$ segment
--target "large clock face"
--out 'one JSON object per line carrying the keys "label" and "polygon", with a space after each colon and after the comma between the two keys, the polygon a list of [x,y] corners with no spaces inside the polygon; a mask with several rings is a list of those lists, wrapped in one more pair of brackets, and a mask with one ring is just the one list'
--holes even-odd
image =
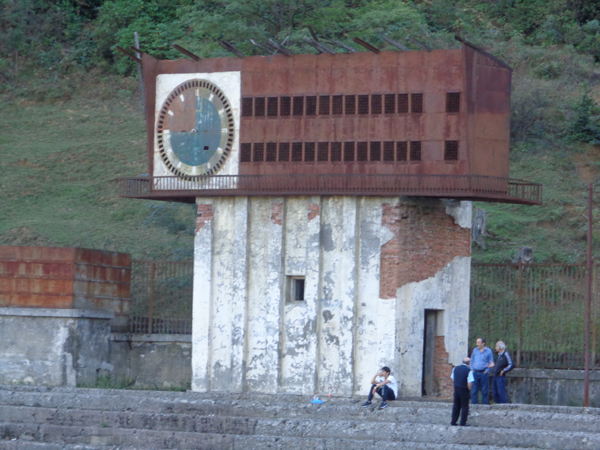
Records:
{"label": "large clock face", "polygon": [[234,121],[231,107],[227,98],[219,88],[211,82],[200,79],[191,79],[177,86],[168,96],[159,113],[156,131],[159,154],[165,165],[171,173],[179,177],[185,177],[216,174],[224,164],[231,151],[234,138]]}

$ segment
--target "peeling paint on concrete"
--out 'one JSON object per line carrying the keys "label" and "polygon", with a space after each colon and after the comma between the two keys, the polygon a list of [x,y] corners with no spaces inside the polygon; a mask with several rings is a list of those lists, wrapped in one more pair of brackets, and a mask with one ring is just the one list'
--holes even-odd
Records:
{"label": "peeling paint on concrete", "polygon": [[471,201],[449,201],[446,207],[446,213],[454,218],[456,224],[461,227],[471,229],[472,227],[472,218],[473,214],[472,203]]}
{"label": "peeling paint on concrete", "polygon": [[[399,380],[403,394],[420,395],[424,314],[426,308],[443,310],[446,347],[452,364],[467,353],[469,257],[456,257],[429,279],[395,287],[396,297],[385,299],[379,298],[382,247],[395,238],[400,239],[399,252],[407,251],[401,244],[406,241],[423,243],[422,252],[430,252],[428,236],[436,234],[436,227],[445,230],[467,226],[469,204],[449,205],[440,201],[409,201],[400,210],[399,221],[410,212],[422,224],[430,217],[434,217],[422,236],[395,234],[382,221],[384,205],[398,205],[403,199],[384,197],[298,197],[285,198],[253,197],[198,199],[204,204],[212,204],[213,217],[196,233],[192,368],[193,376],[192,389],[196,391],[217,391],[308,394],[325,393],[347,396],[366,393],[373,372],[387,364]],[[289,296],[292,277],[304,278],[304,301],[296,301]],[[400,233],[421,232],[418,226],[399,228]]]}

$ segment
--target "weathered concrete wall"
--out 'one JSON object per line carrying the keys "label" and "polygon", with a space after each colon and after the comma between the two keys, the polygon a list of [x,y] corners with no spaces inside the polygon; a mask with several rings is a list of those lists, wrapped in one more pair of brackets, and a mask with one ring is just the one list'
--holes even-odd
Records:
{"label": "weathered concrete wall", "polygon": [[[199,198],[195,254],[194,307],[192,365],[192,389],[198,391],[325,393],[348,395],[365,393],[374,372],[383,365],[389,365],[401,381],[403,395],[421,395],[424,309],[444,310],[441,331],[451,363],[456,364],[467,352],[471,203],[385,197],[267,197]],[[289,294],[292,277],[305,277],[304,302],[293,301]]]}
{"label": "weathered concrete wall", "polygon": [[[511,403],[517,403],[545,405],[584,406],[584,370],[523,369],[513,369],[507,376],[507,390]],[[590,407],[600,407],[600,371],[590,371]]]}
{"label": "weathered concrete wall", "polygon": [[114,314],[110,312],[70,309],[10,308],[0,308],[0,342],[2,343],[0,353],[0,384],[31,384],[51,386],[75,386],[79,384],[94,385],[99,374],[112,372],[112,365],[108,363],[109,349],[110,320],[114,318]]}
{"label": "weathered concrete wall", "polygon": [[113,367],[111,381],[118,383],[126,382],[135,388],[148,389],[189,389],[191,381],[191,335],[168,335],[154,334],[136,335],[115,333],[111,335],[110,350],[110,363]]}

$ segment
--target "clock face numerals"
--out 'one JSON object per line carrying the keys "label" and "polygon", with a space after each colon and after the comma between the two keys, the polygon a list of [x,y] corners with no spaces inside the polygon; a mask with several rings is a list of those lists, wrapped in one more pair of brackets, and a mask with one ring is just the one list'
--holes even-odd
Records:
{"label": "clock face numerals", "polygon": [[222,168],[230,153],[234,139],[234,120],[229,101],[220,89],[212,83],[201,79],[194,79],[185,82],[175,88],[166,99],[159,113],[157,127],[157,140],[160,157],[170,172],[179,177],[186,178],[203,175],[214,175]]}

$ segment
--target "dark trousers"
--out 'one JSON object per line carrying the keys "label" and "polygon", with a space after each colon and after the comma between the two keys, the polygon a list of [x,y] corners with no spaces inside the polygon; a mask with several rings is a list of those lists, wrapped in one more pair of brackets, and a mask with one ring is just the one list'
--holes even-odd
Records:
{"label": "dark trousers", "polygon": [[[395,395],[393,389],[387,386],[389,385],[385,385],[382,387],[377,389],[376,392],[378,394],[382,397],[382,401],[384,402],[390,400],[395,400]],[[373,398],[374,394],[373,393],[373,388],[377,385],[372,385],[369,391],[368,401],[371,402]]]}
{"label": "dark trousers", "polygon": [[474,381],[472,384],[471,393],[471,402],[475,404],[479,403],[478,398],[479,391],[481,391],[481,404],[489,404],[489,376],[486,372],[481,372],[473,371]]}
{"label": "dark trousers", "polygon": [[494,402],[498,404],[503,403],[509,403],[509,402],[506,390],[506,375],[501,376],[497,374],[493,377],[492,386]]}
{"label": "dark trousers", "polygon": [[460,425],[462,426],[466,425],[467,419],[469,412],[469,408],[470,394],[469,389],[456,387],[454,389],[454,400],[452,412],[452,419],[451,424],[456,426],[460,414]]}

